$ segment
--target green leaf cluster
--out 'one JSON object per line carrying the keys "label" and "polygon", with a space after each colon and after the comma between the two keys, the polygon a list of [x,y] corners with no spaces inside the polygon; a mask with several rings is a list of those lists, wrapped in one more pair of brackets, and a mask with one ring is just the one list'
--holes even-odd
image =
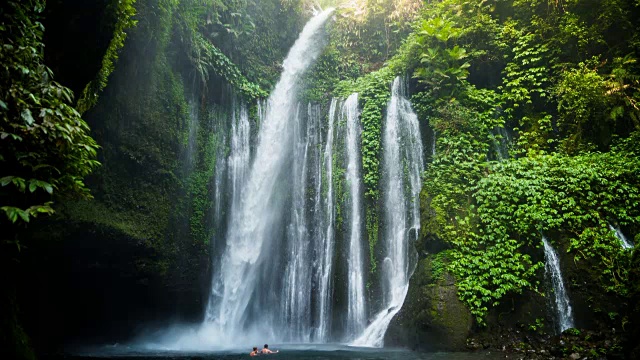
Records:
{"label": "green leaf cluster", "polygon": [[25,223],[40,214],[51,214],[54,199],[63,194],[70,194],[86,198],[91,197],[84,183],[84,178],[100,164],[95,159],[98,146],[89,134],[89,127],[72,106],[73,95],[70,90],[54,81],[52,72],[44,64],[42,37],[44,29],[38,17],[44,6],[44,1],[30,0],[18,2],[10,1],[2,5],[0,32],[1,43],[0,54],[0,137],[2,148],[0,155],[0,208],[7,218],[10,223]]}
{"label": "green leaf cluster", "polygon": [[243,95],[250,99],[263,98],[269,95],[257,85],[248,81],[241,73],[238,67],[225,55],[209,41],[198,32],[192,32],[190,59],[202,84],[206,90],[206,85],[210,79],[210,71],[223,78]]}

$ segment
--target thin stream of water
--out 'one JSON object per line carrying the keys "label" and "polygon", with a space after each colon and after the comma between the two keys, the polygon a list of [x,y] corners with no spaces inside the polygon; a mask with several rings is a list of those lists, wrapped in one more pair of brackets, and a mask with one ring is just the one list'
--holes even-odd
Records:
{"label": "thin stream of water", "polygon": [[544,246],[545,262],[545,273],[551,284],[553,292],[551,298],[551,304],[553,305],[557,324],[556,325],[557,331],[561,333],[566,330],[574,327],[573,313],[569,298],[564,282],[561,271],[559,259],[555,251],[549,243],[547,239],[543,235],[542,240]]}

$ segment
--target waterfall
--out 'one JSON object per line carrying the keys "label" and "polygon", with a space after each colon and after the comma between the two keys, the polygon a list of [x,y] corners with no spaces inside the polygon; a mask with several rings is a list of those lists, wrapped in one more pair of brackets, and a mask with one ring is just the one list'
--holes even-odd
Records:
{"label": "waterfall", "polygon": [[[324,25],[334,11],[328,10],[317,15],[308,22],[284,62],[282,75],[267,103],[264,118],[259,125],[259,131],[254,158],[240,191],[237,206],[232,206],[226,236],[226,247],[219,262],[218,273],[214,277],[209,308],[203,328],[210,342],[216,342],[220,345],[239,344],[238,341],[272,339],[286,340],[285,326],[280,319],[298,314],[294,308],[307,305],[300,303],[289,303],[290,311],[287,315],[281,314],[281,294],[287,290],[277,291],[284,288],[282,274],[281,248],[298,247],[292,251],[305,251],[304,238],[282,245],[283,234],[291,240],[291,231],[282,233],[283,223],[288,220],[285,202],[292,201],[293,208],[305,206],[297,203],[300,194],[291,194],[287,186],[298,181],[303,181],[304,169],[290,170],[295,166],[305,166],[292,158],[301,155],[302,149],[290,140],[297,137],[301,126],[296,97],[299,80],[318,57],[324,45]],[[296,233],[304,228],[303,211],[298,211],[299,221],[288,228]],[[284,269],[289,272],[287,276],[299,277],[297,270],[302,266],[288,262]],[[291,258],[300,259],[306,255],[298,252]],[[300,320],[299,326],[305,326],[306,320]],[[292,292],[302,292],[302,289],[291,289]],[[307,186],[301,186],[300,191],[304,192]]]}
{"label": "waterfall", "polygon": [[[214,206],[213,204],[214,210],[213,211],[214,223],[217,230],[222,224],[223,213],[222,209],[224,200],[224,190],[225,188],[224,183],[226,171],[226,160],[223,153],[223,147],[219,145],[216,155],[216,165],[214,175]],[[225,138],[221,138],[223,144],[224,142]]]}
{"label": "waterfall", "polygon": [[624,249],[633,249],[634,247],[633,243],[626,238],[619,227],[614,227],[613,225],[609,224],[609,229],[614,232],[615,235],[619,240],[621,244]]}
{"label": "waterfall", "polygon": [[237,106],[233,105],[231,137],[230,146],[230,154],[227,162],[229,175],[228,174],[231,194],[231,207],[232,211],[240,206],[241,196],[241,190],[245,184],[250,158],[250,131],[249,116],[246,104],[242,103],[238,111]]}
{"label": "waterfall", "polygon": [[[317,309],[315,322],[317,330],[315,336],[315,341],[324,343],[328,340],[331,310],[331,295],[332,263],[334,248],[335,208],[333,184],[333,158],[334,126],[337,109],[337,101],[335,97],[331,102],[328,117],[329,121],[325,146],[322,161],[318,161],[318,168],[316,184],[316,206],[321,206],[324,197],[324,213],[320,214],[321,209],[315,208],[316,219],[323,220],[317,224],[316,242],[316,253],[315,258],[317,262],[316,270],[315,283],[318,290]],[[323,196],[322,185],[323,181],[322,174],[323,167],[325,172],[325,179],[326,195]]]}
{"label": "waterfall", "polygon": [[308,227],[306,194],[308,157],[310,136],[309,131],[310,127],[302,124],[300,111],[300,105],[298,105],[294,123],[292,175],[293,173],[291,218],[287,233],[287,257],[283,288],[283,324],[289,324],[285,328],[288,333],[286,338],[300,342],[309,342],[310,319],[308,315],[311,298],[311,261],[309,251],[309,234]]}
{"label": "waterfall", "polygon": [[[245,184],[250,161],[250,133],[251,133],[248,110],[246,104],[234,98],[231,105],[231,124],[229,144],[229,155],[225,157],[227,147],[224,137],[218,147],[216,165],[214,175],[214,187],[213,210],[215,230],[221,232],[215,236],[219,242],[224,239],[223,226],[224,216],[222,208],[228,205],[232,210],[240,207],[241,191]],[[213,321],[216,315],[212,310],[215,306],[215,301],[222,290],[218,287],[213,287],[206,312],[207,321]],[[214,276],[219,275],[219,265],[214,261]],[[219,248],[222,244],[213,243],[213,249]],[[220,284],[215,277],[212,284]],[[216,129],[220,132],[224,132],[224,129]],[[221,114],[214,114],[215,118]]]}
{"label": "waterfall", "polygon": [[418,235],[420,227],[419,196],[421,189],[421,175],[424,170],[423,146],[422,145],[418,119],[407,98],[404,84],[399,77],[393,81],[392,96],[387,108],[387,114],[383,134],[383,164],[384,234],[382,240],[384,258],[381,271],[383,299],[383,307],[361,336],[355,341],[353,345],[383,347],[384,336],[391,320],[401,308],[408,292],[409,282],[415,262],[415,253],[412,247]]}
{"label": "waterfall", "polygon": [[348,303],[346,325],[347,337],[351,337],[355,334],[359,334],[364,328],[366,324],[364,282],[364,265],[362,235],[363,220],[361,160],[360,146],[362,129],[360,124],[358,102],[358,94],[351,94],[342,106],[341,116],[346,122],[346,144],[347,160],[346,179],[349,196],[348,211],[349,215],[348,254],[348,262],[347,266],[348,276]]}
{"label": "waterfall", "polygon": [[542,239],[544,247],[545,261],[545,273],[552,286],[553,292],[553,299],[550,299],[556,310],[557,329],[560,333],[574,326],[572,310],[567,292],[566,291],[562,276],[558,257],[555,251],[548,242],[548,241],[543,235]]}
{"label": "waterfall", "polygon": [[431,149],[432,161],[435,160],[436,156],[436,151],[437,137],[437,133],[435,129],[433,131],[433,138],[431,146]]}

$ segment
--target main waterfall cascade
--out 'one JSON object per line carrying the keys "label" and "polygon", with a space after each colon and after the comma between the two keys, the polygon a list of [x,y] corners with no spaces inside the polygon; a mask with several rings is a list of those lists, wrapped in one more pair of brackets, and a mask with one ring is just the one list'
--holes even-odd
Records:
{"label": "main waterfall cascade", "polygon": [[409,288],[409,280],[415,266],[416,255],[412,245],[417,239],[420,227],[419,196],[421,189],[421,175],[424,170],[423,149],[418,118],[406,97],[405,83],[399,78],[395,78],[392,89],[392,97],[388,105],[383,134],[383,198],[384,234],[382,238],[384,255],[381,278],[382,282],[383,302],[382,308],[362,335],[354,343],[354,345],[382,347],[386,331],[392,319],[402,307]]}
{"label": "main waterfall cascade", "polygon": [[[232,344],[244,339],[252,338],[253,333],[256,339],[284,337],[284,325],[291,317],[303,321],[296,312],[297,304],[292,304],[289,313],[283,314],[281,307],[282,282],[287,280],[278,275],[282,268],[283,260],[279,250],[287,244],[282,244],[284,223],[288,220],[285,214],[288,186],[296,183],[288,171],[294,164],[293,151],[300,151],[299,146],[293,146],[291,140],[295,133],[296,126],[300,121],[296,96],[300,79],[319,55],[324,45],[324,25],[334,11],[328,9],[311,19],[290,51],[284,62],[282,76],[268,100],[263,121],[261,119],[255,154],[244,184],[238,192],[239,202],[231,207],[226,234],[226,246],[213,276],[211,296],[203,329],[219,345]],[[301,279],[297,274],[292,274],[297,283],[286,285],[294,287],[294,292],[302,291],[298,286]],[[300,231],[304,225],[295,223],[293,231]],[[303,258],[309,254],[299,253],[293,256]],[[294,273],[297,267],[286,266]]]}
{"label": "main waterfall cascade", "polygon": [[382,297],[381,308],[369,309],[365,289],[368,253],[364,221],[365,210],[362,171],[361,137],[362,133],[358,94],[353,94],[345,100],[335,99],[325,105],[304,104],[297,99],[301,78],[324,47],[324,25],[331,15],[330,10],[319,14],[309,21],[285,61],[282,77],[266,103],[260,102],[255,117],[256,123],[251,122],[247,105],[236,99],[232,101],[230,119],[218,121],[216,165],[212,183],[214,188],[212,200],[215,234],[212,240],[212,284],[204,321],[197,330],[181,335],[178,340],[163,342],[176,349],[200,349],[241,347],[264,342],[287,343],[311,343],[344,342],[359,346],[382,346],[387,326],[403,305],[415,261],[412,244],[419,232],[419,196],[424,165],[423,149],[417,117],[407,99],[405,85],[400,78],[394,80],[382,138],[383,147],[380,189],[384,200],[381,205],[380,248],[382,255],[379,278]]}
{"label": "main waterfall cascade", "polygon": [[555,309],[556,321],[557,321],[556,328],[560,333],[570,328],[574,328],[574,323],[572,309],[564,283],[561,272],[559,259],[555,251],[548,242],[548,240],[543,235],[542,242],[543,240],[545,259],[545,273],[552,287],[554,297],[549,299]]}

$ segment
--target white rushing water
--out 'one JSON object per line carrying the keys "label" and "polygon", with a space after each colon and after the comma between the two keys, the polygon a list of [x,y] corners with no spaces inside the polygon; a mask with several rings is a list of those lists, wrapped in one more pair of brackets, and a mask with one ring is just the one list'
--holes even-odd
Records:
{"label": "white rushing water", "polygon": [[[317,329],[314,340],[318,342],[327,342],[329,334],[331,307],[331,294],[333,269],[332,265],[334,249],[335,208],[333,184],[333,161],[334,127],[337,110],[337,101],[334,97],[331,102],[328,116],[329,120],[325,146],[322,161],[317,164],[323,167],[318,169],[316,184],[316,206],[321,206],[324,198],[324,213],[320,215],[320,210],[316,208],[316,219],[323,219],[318,224],[316,247],[316,255],[317,267],[315,281],[318,291],[316,318],[315,322]],[[325,179],[326,195],[323,197],[322,184],[322,172],[323,168],[325,172]]]}
{"label": "white rushing water", "polygon": [[227,163],[230,188],[230,192],[232,197],[231,202],[232,211],[241,205],[241,191],[245,185],[250,161],[250,129],[249,116],[246,104],[242,103],[237,111],[237,106],[233,106],[230,150],[230,154]]}
{"label": "white rushing water", "polygon": [[346,325],[346,335],[349,341],[366,327],[364,275],[364,260],[362,238],[363,223],[361,157],[360,146],[362,130],[359,117],[358,94],[351,94],[343,105],[341,116],[346,122],[346,141],[347,163],[346,176],[349,198],[347,207],[349,215],[348,226],[348,262],[347,266],[348,276],[348,303]]}
{"label": "white rushing water", "polygon": [[[228,204],[232,211],[241,205],[241,190],[245,185],[250,162],[250,136],[251,132],[248,109],[244,102],[234,99],[231,108],[231,124],[229,144],[229,153],[226,159],[224,154],[226,146],[219,146],[214,177],[214,197],[213,201],[215,229],[222,232],[223,210],[224,204]],[[206,311],[206,321],[210,322],[215,320],[215,314],[212,310],[215,306],[215,301],[222,290],[218,287],[213,287]],[[219,264],[214,261],[212,273],[216,276],[220,274]],[[216,239],[221,241],[224,234],[217,234]],[[216,285],[220,283],[217,277],[211,282]],[[225,244],[213,244],[214,248]],[[225,195],[229,194],[229,200]],[[226,143],[223,138],[222,144]]]}
{"label": "white rushing water", "polygon": [[555,308],[556,321],[557,321],[556,327],[559,332],[561,332],[574,327],[574,323],[572,309],[562,276],[559,259],[555,251],[548,242],[548,240],[543,235],[542,239],[544,247],[545,261],[545,273],[552,286],[553,294],[553,298],[550,299]]}
{"label": "white rushing water", "polygon": [[[291,313],[282,315],[278,293],[274,288],[284,279],[277,273],[278,257],[277,252],[282,243],[281,223],[287,220],[283,204],[287,195],[292,196],[295,204],[298,195],[286,194],[281,188],[283,184],[293,181],[305,171],[291,171],[293,152],[302,150],[292,144],[299,121],[296,97],[300,79],[318,57],[324,45],[324,25],[334,11],[328,10],[317,15],[308,22],[284,62],[282,75],[267,103],[264,120],[260,123],[255,156],[246,177],[246,182],[239,193],[240,198],[236,207],[232,207],[226,237],[226,247],[220,261],[219,273],[214,276],[212,296],[200,337],[221,347],[247,342],[251,339],[286,339],[283,329],[278,327],[283,316],[289,317],[295,312],[294,308],[303,304],[290,303]],[[287,266],[291,274],[301,267],[294,264]]]}
{"label": "white rushing water", "polygon": [[621,244],[624,249],[633,249],[634,247],[633,243],[627,239],[625,235],[624,235],[619,227],[614,227],[613,225],[609,224],[609,229],[615,233],[615,235],[619,240]]}
{"label": "white rushing water", "polygon": [[419,196],[424,161],[418,119],[406,97],[403,83],[399,78],[394,81],[386,118],[383,127],[381,235],[380,248],[383,258],[379,267],[382,300],[377,314],[367,327],[368,306],[365,288],[368,251],[364,229],[365,213],[361,145],[362,137],[358,94],[353,94],[343,101],[336,99],[325,105],[302,104],[299,99],[301,80],[324,46],[324,26],[332,10],[316,15],[306,26],[285,60],[282,76],[267,102],[258,102],[256,123],[251,122],[247,105],[236,98],[230,103],[230,113],[222,110],[212,116],[217,149],[212,198],[213,234],[212,241],[211,290],[204,321],[199,327],[179,326],[166,330],[146,341],[154,348],[181,350],[235,349],[261,343],[323,343],[338,341],[364,346],[382,346],[387,327],[403,304],[415,262],[413,243],[419,231]]}
{"label": "white rushing water", "polygon": [[353,345],[379,347],[383,346],[384,336],[391,321],[401,308],[407,295],[410,277],[413,271],[416,256],[412,247],[419,233],[420,226],[419,199],[421,188],[421,175],[424,170],[423,150],[418,119],[407,98],[404,83],[400,78],[395,78],[392,88],[392,96],[388,105],[383,134],[383,198],[384,234],[382,239],[384,258],[381,271],[383,299],[382,309],[360,337],[354,341]]}
{"label": "white rushing water", "polygon": [[287,257],[285,275],[283,287],[283,323],[287,339],[298,342],[309,342],[310,317],[308,312],[311,300],[311,267],[309,249],[309,234],[308,230],[306,185],[307,183],[309,143],[310,139],[309,132],[309,126],[305,127],[301,120],[300,106],[298,106],[294,123],[293,144],[294,142],[292,170],[293,175],[291,219],[287,231]]}

